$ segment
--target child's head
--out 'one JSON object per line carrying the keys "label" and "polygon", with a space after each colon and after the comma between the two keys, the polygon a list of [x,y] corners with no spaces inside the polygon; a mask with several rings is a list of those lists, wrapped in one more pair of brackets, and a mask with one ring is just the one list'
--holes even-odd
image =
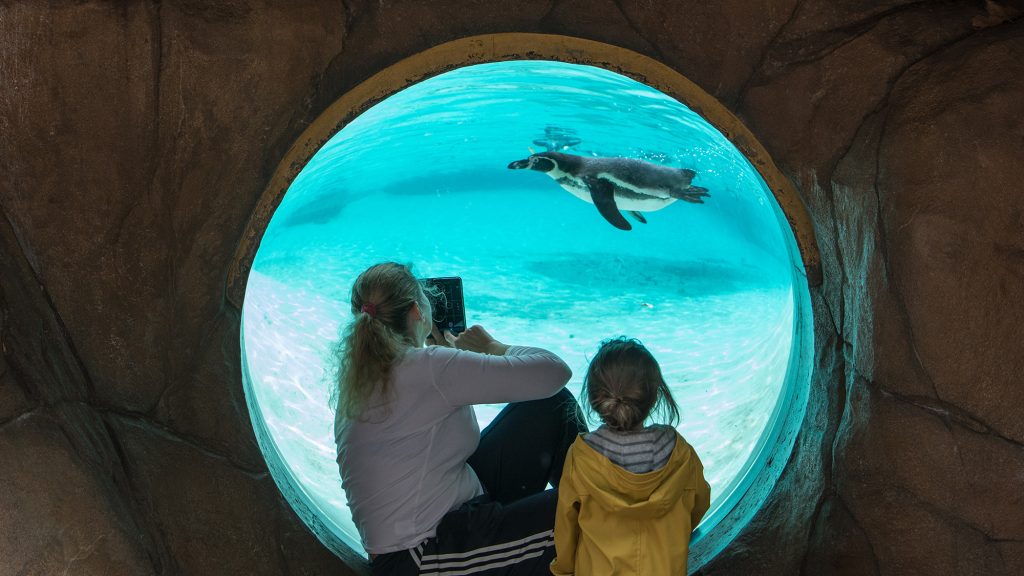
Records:
{"label": "child's head", "polygon": [[618,431],[629,431],[641,428],[653,410],[659,408],[671,424],[676,425],[679,417],[678,408],[663,377],[658,363],[640,341],[630,338],[620,337],[604,341],[591,362],[584,380],[583,393],[592,409],[609,428]]}

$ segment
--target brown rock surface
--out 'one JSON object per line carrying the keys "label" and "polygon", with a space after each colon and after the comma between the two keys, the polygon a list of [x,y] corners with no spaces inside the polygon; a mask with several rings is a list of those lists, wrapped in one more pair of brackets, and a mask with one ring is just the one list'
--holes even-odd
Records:
{"label": "brown rock surface", "polygon": [[884,103],[893,82],[909,65],[937,49],[971,33],[970,18],[978,11],[972,2],[925,5],[915,3],[883,10],[880,14],[855,12],[841,25],[831,20],[833,3],[801,4],[790,24],[783,28],[766,55],[766,61],[747,86],[740,109],[754,131],[773,134],[775,160],[789,166],[791,156],[795,156],[795,165],[827,170],[847,148],[864,120]]}
{"label": "brown rock surface", "polygon": [[[851,407],[868,415],[854,434],[851,429],[836,476],[838,493],[844,501],[861,504],[852,510],[886,573],[907,566],[932,566],[923,573],[938,573],[940,567],[962,565],[956,573],[1008,573],[990,566],[1000,554],[981,545],[975,552],[986,559],[971,569],[968,565],[972,559],[963,555],[964,548],[953,545],[956,541],[999,542],[1024,542],[1024,516],[1006,512],[1024,507],[1020,486],[1024,471],[1024,458],[1019,447],[1005,440],[952,423],[943,414],[905,401],[863,383]],[[864,506],[864,502],[878,502],[877,506]]]}
{"label": "brown rock surface", "polygon": [[1024,375],[1024,308],[1017,299],[1024,290],[1024,187],[1024,117],[1021,96],[1024,91],[1024,36],[1011,27],[997,28],[958,44],[915,67],[896,85],[880,154],[879,192],[884,208],[884,226],[893,280],[901,291],[919,365],[934,388],[934,398],[964,411],[962,415],[1018,444],[1024,444],[1024,387],[1006,385]]}
{"label": "brown rock surface", "polygon": [[92,463],[84,459],[68,438],[68,433],[50,414],[32,413],[0,426],[0,487],[0,549],[3,553],[0,565],[7,574],[43,575],[60,573],[90,575],[121,574],[151,574],[159,572],[148,554],[149,546],[117,491]]}
{"label": "brown rock surface", "polygon": [[733,108],[798,186],[815,223],[825,281],[813,294],[817,362],[804,426],[775,491],[736,542],[702,570],[708,574],[1019,574],[1024,572],[1024,386],[1024,255],[1024,21],[1015,16],[1024,3],[786,0],[716,2],[525,0],[500,5],[480,0],[301,2],[214,0],[127,3],[4,3],[0,9],[0,321],[0,573],[169,574],[335,574],[347,572],[297,520],[275,489],[255,446],[239,379],[238,314],[224,299],[226,271],[253,207],[278,162],[306,125],[347,90],[392,63],[447,40],[477,34],[512,31],[557,33],[618,44],[663,61]]}
{"label": "brown rock surface", "polygon": [[[794,0],[781,1],[765,0],[731,0],[712,3],[663,3],[619,2],[621,9],[629,18],[630,25],[651,42],[654,55],[673,68],[687,70],[686,76],[723,102],[733,103],[756,70],[766,49],[791,16],[798,3]],[[750,18],[749,14],[757,14],[758,18]]]}
{"label": "brown rock surface", "polygon": [[860,576],[878,576],[880,569],[870,542],[841,499],[833,496],[825,501],[815,521],[821,528],[811,534],[808,554],[801,569],[801,573],[821,576],[837,576],[841,575]]}
{"label": "brown rock surface", "polygon": [[151,146],[155,100],[153,54],[160,49],[152,34],[153,9],[144,3],[122,10],[99,3],[68,5],[50,11],[32,3],[15,3],[2,8],[3,76],[13,89],[4,96],[4,119],[0,133],[5,151],[17,150],[17,156],[4,152],[0,164],[5,180],[0,200],[19,237],[24,250],[78,349],[84,370],[102,385],[96,390],[97,400],[143,411],[156,401],[165,378],[157,327],[165,325],[166,254],[162,251],[136,249],[159,243],[156,215],[141,219],[138,207],[151,205],[150,178],[156,160]]}
{"label": "brown rock surface", "polygon": [[[128,418],[112,417],[111,425],[123,451],[126,472],[132,480],[132,492],[143,508],[150,510],[177,572],[188,574],[234,574],[271,575],[325,570],[338,560],[323,547],[305,545],[311,538],[303,530],[299,521],[283,501],[267,471],[263,469],[250,470],[227,458],[169,434],[152,424]],[[298,531],[302,537],[296,540],[293,534]],[[265,503],[254,507],[254,502]]]}

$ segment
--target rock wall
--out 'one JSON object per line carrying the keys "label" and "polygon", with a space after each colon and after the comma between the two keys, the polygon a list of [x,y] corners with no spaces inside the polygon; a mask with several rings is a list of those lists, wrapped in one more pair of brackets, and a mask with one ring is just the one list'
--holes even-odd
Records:
{"label": "rock wall", "polygon": [[278,494],[256,447],[241,391],[238,342],[239,314],[224,298],[226,272],[251,210],[286,149],[325,107],[365,78],[404,57],[454,38],[497,32],[543,32],[588,38],[636,50],[675,68],[731,108],[754,132],[801,193],[816,225],[825,283],[813,293],[818,350],[809,416],[793,457],[765,510],[728,550],[702,570],[707,574],[1024,574],[1024,244],[1024,2],[815,0],[643,1],[577,0],[455,1],[250,2],[235,0],[112,3],[93,1],[70,3],[0,3],[0,462],[0,574],[344,574],[350,572],[308,533]]}

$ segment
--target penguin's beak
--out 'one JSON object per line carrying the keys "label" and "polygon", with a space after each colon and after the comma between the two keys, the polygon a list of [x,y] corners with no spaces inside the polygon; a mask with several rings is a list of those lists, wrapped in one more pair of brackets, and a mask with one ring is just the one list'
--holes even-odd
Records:
{"label": "penguin's beak", "polygon": [[508,165],[507,169],[524,169],[529,168],[530,163],[528,158],[527,159],[519,160],[513,162]]}

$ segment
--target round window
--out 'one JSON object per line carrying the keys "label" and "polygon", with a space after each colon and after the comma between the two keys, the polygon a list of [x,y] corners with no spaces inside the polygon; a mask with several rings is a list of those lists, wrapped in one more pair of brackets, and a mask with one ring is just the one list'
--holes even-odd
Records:
{"label": "round window", "polygon": [[[807,287],[792,233],[758,171],[724,136],[686,105],[644,84],[601,68],[547,61],[513,61],[466,66],[415,84],[370,107],[328,141],[294,179],[268,225],[249,274],[243,310],[244,385],[257,434],[276,481],[300,515],[329,544],[363,552],[340,484],[327,389],[333,366],[331,349],[349,318],[349,292],[356,275],[371,264],[389,260],[411,263],[419,276],[461,276],[467,316],[504,342],[542,346],[560,354],[575,371],[569,387],[577,397],[588,360],[603,339],[624,334],[642,340],[657,358],[683,415],[678,428],[700,455],[713,491],[712,507],[694,538],[699,539],[731,510],[752,475],[759,471],[792,397]],[[476,410],[482,428],[502,407],[481,405]],[[671,194],[652,183],[661,178],[679,179]],[[553,171],[542,162],[529,166],[529,157],[561,160]],[[584,178],[587,167],[596,167],[602,178]]]}

